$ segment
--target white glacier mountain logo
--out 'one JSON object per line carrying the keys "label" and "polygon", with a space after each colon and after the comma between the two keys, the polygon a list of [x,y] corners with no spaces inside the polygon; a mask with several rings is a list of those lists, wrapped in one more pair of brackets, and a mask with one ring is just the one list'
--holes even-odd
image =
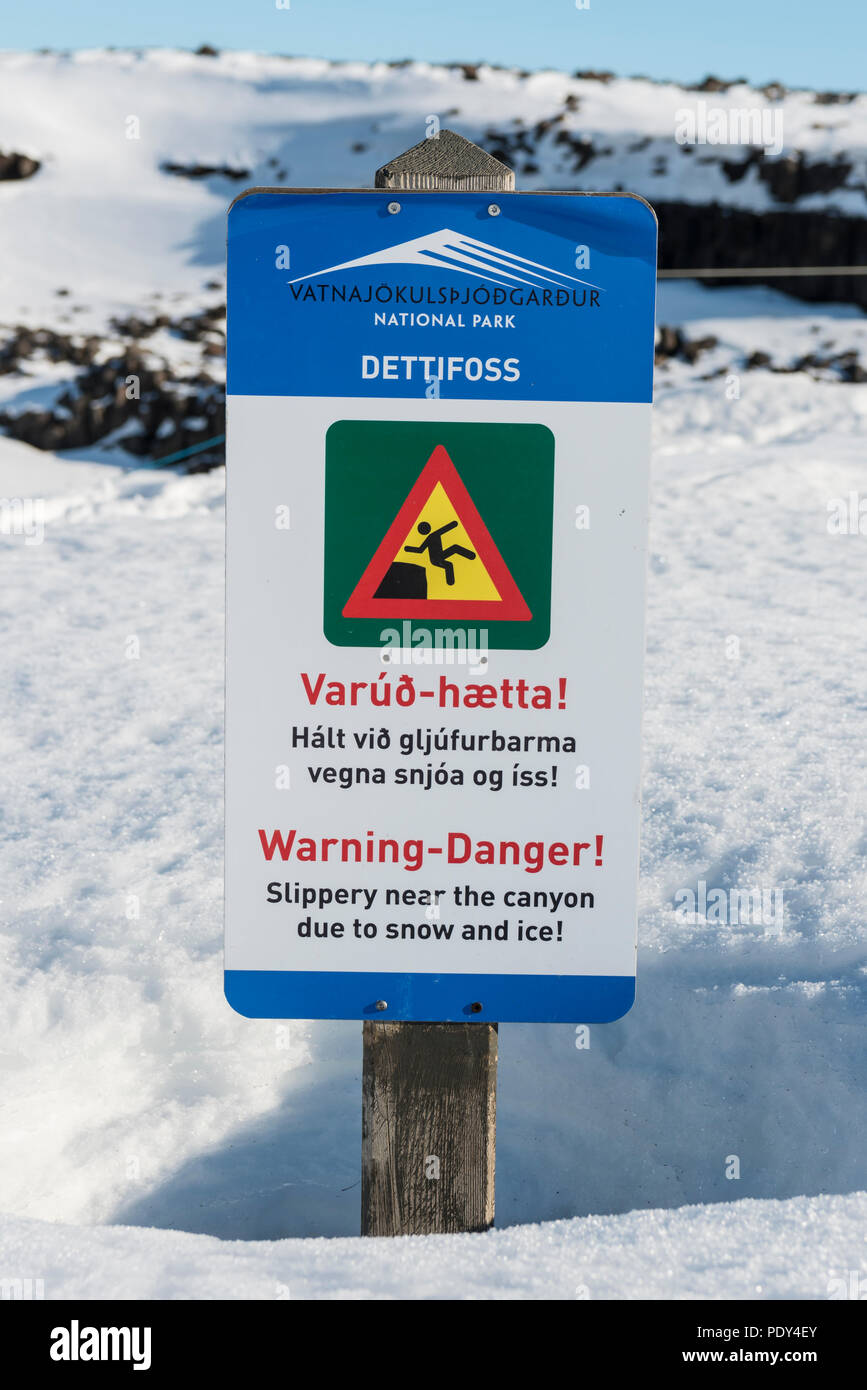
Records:
{"label": "white glacier mountain logo", "polygon": [[439,267],[503,286],[519,284],[539,288],[550,286],[565,289],[577,284],[592,289],[600,288],[590,282],[478,240],[445,228],[438,231],[335,265],[297,277],[288,283],[294,284],[323,275],[361,267],[398,264]]}

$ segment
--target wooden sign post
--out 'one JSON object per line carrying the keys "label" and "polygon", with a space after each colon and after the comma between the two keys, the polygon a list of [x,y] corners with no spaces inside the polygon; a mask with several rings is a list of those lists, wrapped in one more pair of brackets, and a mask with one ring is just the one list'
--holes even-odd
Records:
{"label": "wooden sign post", "polygon": [[364,1022],[363,1029],[362,1152],[362,1235],[379,1236],[480,1231],[492,1226],[494,1215],[497,1023]]}
{"label": "wooden sign post", "polygon": [[[444,1023],[383,1022],[363,1023],[362,1144],[362,1235],[380,1236],[481,1231],[493,1225],[494,1211],[498,1024],[490,1022]],[[492,193],[514,190],[514,171],[459,134],[447,130],[421,143],[376,171],[375,187],[398,190],[488,191]]]}

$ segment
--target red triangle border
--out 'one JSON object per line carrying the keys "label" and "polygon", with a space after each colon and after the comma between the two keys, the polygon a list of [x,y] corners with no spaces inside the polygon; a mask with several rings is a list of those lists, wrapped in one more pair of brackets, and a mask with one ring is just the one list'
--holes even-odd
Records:
{"label": "red triangle border", "polygon": [[[343,608],[342,615],[346,618],[402,619],[407,618],[429,619],[438,618],[459,619],[474,624],[481,619],[497,621],[530,621],[532,614],[450,457],[444,445],[437,445]],[[438,482],[442,485],[454,507],[461,523],[500,596],[500,600],[400,599],[378,599],[374,597],[398,550]]]}

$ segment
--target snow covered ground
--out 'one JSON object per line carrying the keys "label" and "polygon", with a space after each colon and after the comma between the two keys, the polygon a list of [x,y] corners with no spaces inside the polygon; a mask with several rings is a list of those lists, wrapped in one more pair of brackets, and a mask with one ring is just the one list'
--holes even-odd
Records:
{"label": "snow covered ground", "polygon": [[[842,383],[819,367],[788,373],[744,366],[756,349],[787,368],[807,354],[864,350],[867,319],[845,306],[805,306],[763,288],[707,290],[683,283],[663,285],[658,320],[718,341],[691,366],[675,359],[659,369],[651,542],[638,1004],[621,1022],[592,1030],[585,1050],[567,1026],[506,1026],[500,1032],[497,1210],[497,1232],[369,1246],[358,1239],[361,1039],[359,1025],[255,1022],[235,1017],[222,1000],[223,475],[151,470],[117,449],[96,447],[57,457],[0,437],[0,498],[23,500],[4,511],[0,579],[3,872],[0,914],[0,1278],[44,1278],[46,1296],[349,1296],[830,1297],[837,1277],[867,1276],[864,1196],[867,1187],[864,1041],[867,753],[867,535],[829,530],[830,508],[863,489],[867,385]],[[365,183],[374,165],[404,146],[434,97],[405,71],[310,67],[318,102],[287,88],[283,60],[165,55],[51,58],[42,87],[36,58],[2,56],[0,143],[46,159],[45,177],[0,186],[0,321],[104,331],[109,314],[145,310],[156,291],[199,306],[222,271],[221,188],[153,172],[155,156],[260,163],[284,141],[291,182]],[[782,894],[783,914],[756,926],[685,915],[677,904],[701,887]],[[430,68],[425,81],[479,102],[478,122],[514,112],[517,80],[503,73],[475,83]],[[5,402],[52,386],[50,367],[0,377]],[[380,126],[367,152],[352,155],[349,138],[364,120]],[[137,110],[152,146],[125,141],[122,119]],[[590,84],[612,102],[619,85]]]}
{"label": "snow covered ground", "polygon": [[[864,536],[828,534],[828,501],[860,486],[867,388],[754,371],[743,375],[740,400],[726,400],[724,377],[667,387],[657,410],[648,654],[640,983],[637,1007],[620,1023],[591,1029],[590,1050],[578,1050],[569,1027],[514,1026],[501,1030],[497,1219],[501,1225],[696,1203],[848,1192],[864,1185],[865,644],[862,601],[867,572]],[[45,538],[10,535],[2,558],[4,818],[2,1194],[8,1213],[58,1222],[159,1226],[237,1239],[354,1234],[358,1225],[360,1030],[356,1025],[253,1022],[234,1017],[221,997],[222,474],[191,476],[48,456],[8,440],[0,444],[0,493],[45,498]],[[784,920],[766,928],[679,920],[676,894],[705,880],[709,887],[783,890]],[[688,1292],[689,1243],[659,1211],[644,1226],[635,1215],[606,1222],[604,1240],[642,1248],[661,1222],[672,1233],[675,1287]],[[584,1247],[576,1225],[488,1242],[492,1267],[510,1266],[519,1286],[534,1240]],[[829,1223],[818,1246],[829,1269],[867,1255]],[[62,1288],[86,1250],[63,1226],[55,1234],[64,1258],[49,1264]],[[733,1219],[767,1251],[768,1210],[746,1206]],[[793,1204],[785,1216],[812,1241],[827,1208]],[[716,1262],[717,1293],[741,1291],[745,1277],[739,1262]],[[146,1271],[181,1248],[170,1235],[141,1249]],[[283,1257],[275,1247],[254,1277],[272,1281]],[[352,1287],[364,1288],[364,1255],[350,1256]],[[11,1227],[4,1267],[20,1248],[21,1227]],[[33,1227],[34,1251],[47,1250],[52,1234]],[[608,1289],[608,1255],[593,1276]],[[741,1176],[725,1177],[735,1155]]]}
{"label": "snow covered ground", "polygon": [[738,1203],[667,1211],[636,1212],[622,1217],[591,1217],[497,1230],[480,1235],[414,1237],[395,1240],[319,1239],[244,1242],[126,1227],[84,1229],[10,1217],[0,1225],[0,1254],[3,1270],[42,1271],[18,1277],[43,1280],[34,1295],[48,1299],[470,1299],[622,1300],[627,1299],[841,1299],[864,1296],[863,1255],[867,1196],[863,1195]]}

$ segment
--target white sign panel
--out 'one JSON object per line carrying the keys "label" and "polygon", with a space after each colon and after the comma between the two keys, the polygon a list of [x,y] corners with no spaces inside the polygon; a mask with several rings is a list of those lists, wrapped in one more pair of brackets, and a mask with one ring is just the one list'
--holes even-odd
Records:
{"label": "white sign panel", "polygon": [[388,213],[392,194],[255,192],[236,201],[230,216],[229,291],[226,991],[239,1012],[266,1017],[607,1021],[627,1011],[634,996],[644,585],[656,222],[641,200],[615,196],[497,194],[502,215],[489,216],[490,194],[402,194],[399,214]]}

